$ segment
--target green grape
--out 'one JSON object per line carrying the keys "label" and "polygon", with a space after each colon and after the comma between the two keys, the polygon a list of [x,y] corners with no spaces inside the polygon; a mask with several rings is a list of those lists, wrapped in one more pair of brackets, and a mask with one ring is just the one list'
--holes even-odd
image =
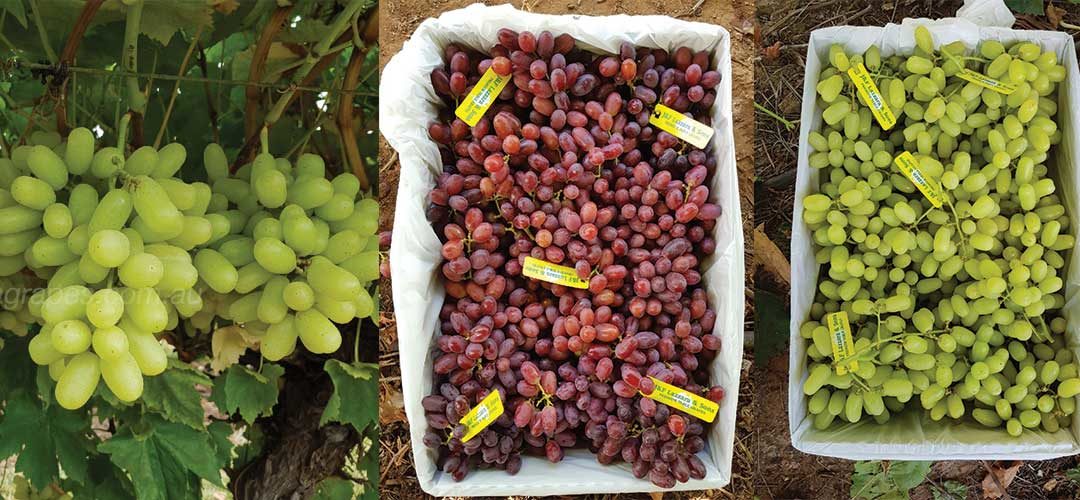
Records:
{"label": "green grape", "polygon": [[330,181],[322,177],[308,177],[304,178],[300,178],[291,185],[288,191],[288,202],[299,205],[306,210],[314,209],[323,205],[330,201],[334,194],[334,188]]}
{"label": "green grape", "polygon": [[36,210],[41,211],[50,205],[56,202],[56,196],[53,188],[46,182],[37,178],[26,176],[22,176],[15,178],[11,185],[11,195],[17,202],[26,207]]}
{"label": "green grape", "polygon": [[260,321],[269,324],[274,324],[283,321],[289,311],[289,308],[285,301],[285,288],[290,284],[289,279],[283,276],[275,276],[268,281],[264,286],[257,308],[257,316]]}
{"label": "green grape", "polygon": [[161,148],[158,152],[158,160],[151,176],[158,178],[168,178],[173,176],[181,167],[186,159],[186,149],[182,144],[176,143],[171,143]]}
{"label": "green grape", "polygon": [[206,248],[201,250],[195,255],[194,264],[201,278],[215,291],[219,293],[227,293],[235,289],[239,276],[236,268],[220,253],[214,250]]}
{"label": "green grape", "polygon": [[315,223],[302,212],[288,217],[283,217],[281,221],[281,232],[283,237],[283,241],[300,255],[308,255],[314,252],[317,238],[317,229]]}
{"label": "green grape", "polygon": [[[360,183],[358,178],[354,175],[350,173],[343,173],[336,176],[331,180],[336,194],[343,195],[351,200],[356,198],[360,190]],[[1054,122],[1050,122],[1052,126]]]}
{"label": "green grape", "polygon": [[116,357],[111,359],[101,359],[101,376],[107,386],[118,399],[124,402],[133,402],[143,394],[144,386],[143,374],[138,363],[133,355],[125,350]]}
{"label": "green grape", "polygon": [[295,269],[297,261],[296,255],[292,248],[291,248],[281,241],[273,238],[260,238],[254,243],[253,253],[257,263],[269,272],[276,274],[287,274],[291,272]]}
{"label": "green grape", "polygon": [[120,231],[113,229],[106,229],[94,233],[90,238],[87,249],[87,253],[95,262],[104,267],[109,268],[114,268],[120,266],[128,257],[130,253],[130,243],[126,236]]}
{"label": "green grape", "polygon": [[72,285],[58,290],[52,293],[40,305],[40,316],[47,324],[56,324],[66,320],[82,318],[85,312],[85,305],[93,293],[84,286]]}
{"label": "green grape", "polygon": [[101,375],[98,356],[89,352],[84,352],[72,358],[64,370],[57,383],[55,390],[55,396],[58,403],[65,409],[74,410],[82,407],[89,399],[96,388]]}
{"label": "green grape", "polygon": [[90,170],[91,174],[96,177],[102,179],[107,179],[117,174],[118,171],[124,167],[125,160],[122,152],[118,149],[114,147],[106,147],[100,149],[95,153],[91,163]]}
{"label": "green grape", "polygon": [[30,229],[22,232],[0,235],[0,257],[11,257],[20,255],[24,252],[41,236],[41,231],[34,229]]}
{"label": "green grape", "polygon": [[287,185],[288,181],[283,173],[271,167],[270,169],[258,172],[253,172],[252,179],[252,188],[262,205],[269,208],[277,208],[282,206],[286,201],[288,192]]}
{"label": "green grape", "polygon": [[315,292],[305,281],[294,281],[285,286],[283,290],[283,298],[287,306],[294,311],[300,312],[305,311],[313,307],[315,302]]}
{"label": "green grape", "polygon": [[137,363],[142,374],[148,376],[157,375],[164,371],[167,366],[167,357],[164,349],[154,335],[142,329],[126,317],[121,319],[119,326],[128,337],[128,348]]}
{"label": "green grape", "polygon": [[226,155],[222,147],[217,144],[211,143],[204,148],[203,159],[208,179],[212,183],[224,178],[227,178],[229,174],[229,167]]}
{"label": "green grape", "polygon": [[252,262],[238,269],[238,278],[235,290],[237,293],[244,294],[248,293],[266,283],[273,275],[273,274],[265,269],[257,262]]}
{"label": "green grape", "polygon": [[89,129],[82,127],[71,130],[67,138],[67,144],[64,159],[69,172],[75,175],[81,175],[89,169],[94,156],[95,137]]}
{"label": "green grape", "polygon": [[194,205],[196,201],[196,189],[191,185],[177,179],[167,178],[160,178],[155,180],[167,194],[169,199],[177,209],[183,211],[190,210]]}
{"label": "green grape", "polygon": [[33,147],[27,158],[27,163],[34,176],[46,182],[55,191],[62,189],[67,184],[68,178],[68,167],[60,157],[50,149],[46,147],[38,145]]}
{"label": "green grape", "polygon": [[165,266],[157,256],[147,253],[138,253],[130,256],[118,269],[118,275],[120,282],[129,287],[134,288],[150,288],[158,285],[164,275]]}
{"label": "green grape", "polygon": [[296,178],[308,177],[321,178],[325,178],[325,164],[322,157],[314,154],[306,153],[300,155],[297,160],[296,167]]}
{"label": "green grape", "polygon": [[128,353],[128,339],[123,330],[116,326],[106,326],[98,328],[93,332],[92,341],[92,346],[94,351],[102,361],[112,361]]}
{"label": "green grape", "polygon": [[313,257],[307,270],[307,281],[318,294],[324,294],[329,298],[341,301],[349,301],[355,297],[360,287],[360,281],[349,272],[334,264],[324,257],[320,256]]}
{"label": "green grape", "polygon": [[312,309],[296,313],[295,325],[301,341],[307,349],[313,353],[320,354],[332,353],[340,347],[342,339],[340,332],[336,326],[320,312]]}
{"label": "green grape", "polygon": [[248,237],[241,236],[224,241],[218,245],[217,250],[234,266],[241,267],[254,262],[254,240]]}
{"label": "green grape", "polygon": [[258,305],[261,299],[262,292],[247,294],[235,300],[228,308],[228,318],[235,322],[240,324],[252,322],[258,319]]}
{"label": "green grape", "polygon": [[28,351],[33,362],[38,365],[43,366],[51,364],[58,360],[62,360],[65,355],[57,350],[53,346],[50,333],[43,328],[40,334],[33,337],[29,343]]}
{"label": "green grape", "polygon": [[54,325],[50,336],[53,342],[53,347],[58,352],[66,354],[77,354],[90,348],[91,340],[93,335],[89,326],[79,320],[65,320]]}
{"label": "green grape", "polygon": [[144,146],[135,150],[125,161],[123,167],[125,173],[135,176],[138,175],[148,175],[153,172],[158,162],[158,152],[153,146]]}
{"label": "green grape", "polygon": [[45,208],[43,215],[43,226],[47,234],[51,237],[61,239],[67,236],[70,232],[73,226],[73,221],[71,213],[67,206],[59,203],[55,203]]}
{"label": "green grape", "polygon": [[124,309],[124,300],[121,294],[111,289],[102,289],[93,293],[86,303],[86,317],[96,328],[102,328],[115,325],[123,315]]}
{"label": "green grape", "polygon": [[42,224],[42,213],[43,212],[22,206],[9,206],[11,207],[0,208],[0,235],[11,234],[37,228]]}
{"label": "green grape", "polygon": [[289,355],[295,350],[298,334],[295,323],[295,319],[292,314],[288,314],[279,322],[271,324],[262,340],[260,344],[260,351],[265,358],[271,361],[277,361]]}
{"label": "green grape", "polygon": [[119,230],[123,228],[131,214],[133,206],[130,194],[122,190],[110,190],[98,203],[88,223],[88,231],[92,234],[105,229]]}
{"label": "green grape", "polygon": [[347,323],[356,317],[356,306],[354,300],[340,301],[317,297],[315,307],[315,309],[322,313],[333,322],[338,323]]}
{"label": "green grape", "polygon": [[[146,288],[139,289],[129,289],[125,297],[125,313],[139,329],[153,333],[165,330],[168,320],[168,311],[155,290]],[[121,326],[130,335],[130,330]]]}
{"label": "green grape", "polygon": [[[132,199],[135,212],[151,227],[155,233],[166,236],[166,239],[179,235],[183,229],[184,219],[182,215],[169,199],[164,189],[152,178],[145,176],[137,176],[133,178],[133,187]],[[159,159],[158,168],[155,172],[161,169],[164,159]]]}

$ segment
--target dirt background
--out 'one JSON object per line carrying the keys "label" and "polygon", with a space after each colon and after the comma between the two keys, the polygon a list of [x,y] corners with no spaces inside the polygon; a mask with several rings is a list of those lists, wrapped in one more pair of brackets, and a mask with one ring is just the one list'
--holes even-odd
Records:
{"label": "dirt background", "polygon": [[[516,0],[511,2],[487,1],[489,5],[511,3],[521,9],[540,13],[604,15],[621,14],[662,14],[685,20],[717,24],[725,27],[731,33],[734,89],[752,89],[754,72],[752,61],[755,51],[755,9],[753,0]],[[391,281],[385,278],[382,285],[383,326],[381,336],[381,444],[380,497],[389,500],[424,498],[428,497],[419,487],[413,466],[407,425],[403,409],[398,361],[397,338],[390,293]],[[380,55],[383,66],[396,53],[424,19],[475,3],[468,0],[382,0],[380,8]],[[750,93],[736,91],[733,107],[742,214],[748,251],[747,263],[749,280],[751,235],[753,218],[754,126],[753,104]],[[718,490],[663,494],[664,498],[685,499],[751,498],[753,494],[750,445],[754,420],[750,404],[742,404],[739,411],[732,482],[726,489]],[[381,229],[392,229],[399,172],[397,154],[380,139],[380,181]],[[754,392],[749,375],[751,367],[750,349],[744,362],[740,402],[747,403]],[[747,335],[752,335],[753,326],[752,293],[747,292]],[[604,495],[578,498],[617,499],[649,498],[649,495]],[[748,280],[747,290],[753,290]]]}
{"label": "dirt background", "polygon": [[[755,102],[768,111],[757,111],[755,146],[755,224],[760,230],[756,246],[772,252],[757,251],[762,266],[757,277],[757,312],[769,322],[759,321],[755,349],[758,360],[752,375],[756,389],[753,412],[755,424],[750,452],[754,458],[753,491],[758,498],[849,498],[854,462],[804,454],[791,447],[787,421],[788,333],[787,299],[790,270],[785,267],[789,256],[796,161],[806,48],[811,30],[836,25],[879,26],[908,17],[950,17],[963,2],[959,0],[830,0],[809,2],[794,0],[758,0],[757,43],[755,54]],[[1008,499],[1080,498],[1076,483],[1065,476],[1064,470],[1078,466],[1076,457],[1057,460],[1006,464],[971,461],[942,461],[934,464],[926,482],[911,492],[912,498],[923,500],[937,497],[931,491],[950,480],[966,485],[969,498],[991,498],[982,483],[991,480],[987,471],[1016,465],[1015,478],[1005,481]],[[1061,30],[1080,23],[1080,8],[1057,0],[1049,10],[1052,17],[1019,15],[1016,28]],[[790,129],[770,112],[794,123]]]}

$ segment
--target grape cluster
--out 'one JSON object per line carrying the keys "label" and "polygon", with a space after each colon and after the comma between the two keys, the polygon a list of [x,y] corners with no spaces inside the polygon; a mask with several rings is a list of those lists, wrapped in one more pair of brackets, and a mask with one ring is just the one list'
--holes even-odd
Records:
{"label": "grape cluster", "polygon": [[376,306],[366,286],[378,277],[377,202],[370,198],[358,199],[359,181],[349,172],[327,180],[323,159],[313,154],[301,154],[294,167],[287,158],[275,158],[265,151],[230,177],[224,153],[218,145],[210,144],[204,152],[204,162],[208,171],[214,208],[228,218],[235,231],[195,253],[194,264],[207,285],[205,306],[192,317],[196,329],[208,330],[214,317],[224,318],[261,337],[261,354],[273,362],[293,353],[298,339],[312,353],[336,352],[343,340],[336,324],[373,316]]}
{"label": "grape cluster", "polygon": [[[168,367],[168,353],[156,336],[187,319],[209,326],[214,316],[250,326],[255,333],[263,333],[263,351],[268,358],[279,359],[292,351],[298,335],[312,352],[333,352],[341,343],[340,334],[328,317],[340,323],[371,315],[374,306],[363,285],[377,277],[377,251],[374,235],[377,207],[372,200],[356,200],[360,188],[356,178],[348,173],[327,181],[321,158],[303,154],[294,173],[288,161],[260,158],[246,172],[268,168],[287,173],[293,189],[280,188],[281,214],[268,212],[243,173],[230,178],[223,150],[214,144],[207,148],[207,168],[212,184],[184,181],[177,176],[187,157],[182,144],[138,148],[129,155],[120,147],[97,147],[91,130],[77,127],[63,143],[58,134],[34,134],[31,145],[16,147],[10,159],[0,159],[0,284],[4,297],[0,327],[25,336],[34,322],[42,326],[28,345],[33,362],[48,366],[58,404],[71,410],[85,405],[102,380],[116,398],[130,403],[143,393],[144,376],[158,375]],[[255,243],[250,236],[257,221],[266,222]],[[271,228],[268,221],[278,214],[283,222]],[[231,259],[247,259],[239,271]],[[294,245],[300,237],[303,247],[285,246],[281,238]],[[295,324],[287,307],[297,311]],[[260,331],[256,318],[267,321]],[[31,295],[8,293],[35,290]]]}
{"label": "grape cluster", "polygon": [[[882,57],[875,46],[860,55],[850,55],[833,45],[816,91],[823,110],[823,129],[810,133],[810,165],[818,170],[820,186],[802,201],[803,218],[812,232],[820,274],[815,302],[800,334],[808,341],[809,375],[803,386],[814,426],[822,430],[837,421],[858,422],[865,414],[881,424],[905,408],[926,412],[931,420],[971,418],[987,427],[1003,427],[1012,436],[1037,427],[1052,432],[1070,425],[1080,387],[1077,364],[1065,338],[1063,282],[1067,255],[1076,242],[1046,161],[1062,138],[1057,122],[1057,86],[1067,75],[1054,54],[1026,41],[1010,45],[987,40],[969,55],[961,42],[935,48],[931,33],[923,26],[915,31],[915,53]],[[864,63],[899,122],[889,133],[876,124],[867,105],[856,94],[846,70]],[[824,323],[825,314],[844,310],[851,321],[857,370],[840,375],[832,350],[832,332]],[[936,207],[893,163],[902,152],[912,153],[932,190],[940,191],[941,207]],[[973,70],[1016,89],[1005,94],[961,78]]]}
{"label": "grape cluster", "polygon": [[[662,487],[704,476],[704,465],[695,454],[704,448],[702,421],[649,399],[657,379],[719,402],[724,389],[709,385],[707,366],[721,347],[712,331],[717,319],[701,282],[700,259],[716,250],[711,234],[722,209],[711,198],[707,181],[716,159],[648,123],[653,106],[661,103],[708,125],[721,73],[709,69],[709,54],[682,47],[672,52],[622,44],[617,55],[595,54],[579,48],[572,36],[502,30],[487,55],[451,43],[445,50],[446,66],[431,72],[432,86],[450,111],[487,70],[513,78],[474,127],[448,114],[428,130],[440,147],[444,167],[431,194],[428,217],[442,240],[442,273],[447,296],[440,312],[441,327],[434,364],[436,392],[423,400],[429,427],[423,441],[440,452],[440,468],[459,481],[473,468],[495,468],[517,473],[523,453],[539,455],[557,463],[571,447],[589,448],[601,463],[630,462],[635,475]],[[460,418],[493,391],[498,392],[506,412],[475,437],[462,443],[466,430]],[[531,279],[523,275],[526,256],[570,268],[588,287],[578,288]]]}

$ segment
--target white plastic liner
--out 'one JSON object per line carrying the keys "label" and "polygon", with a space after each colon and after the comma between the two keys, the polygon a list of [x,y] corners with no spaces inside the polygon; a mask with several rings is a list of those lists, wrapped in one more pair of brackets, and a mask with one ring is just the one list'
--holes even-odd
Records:
{"label": "white plastic liner", "polygon": [[658,491],[649,481],[634,478],[628,464],[602,466],[588,450],[570,450],[563,461],[555,465],[540,457],[525,457],[521,471],[515,477],[499,470],[473,471],[460,483],[438,470],[435,453],[424,446],[422,438],[427,426],[420,400],[432,391],[434,338],[439,332],[438,313],[445,297],[440,274],[440,241],[425,217],[428,195],[442,166],[437,146],[428,136],[427,128],[443,105],[430,86],[430,71],[443,65],[443,48],[451,42],[486,51],[496,44],[498,28],[572,34],[583,46],[605,53],[617,53],[620,42],[671,50],[679,46],[712,51],[714,65],[723,75],[711,118],[716,130],[712,142],[712,154],[717,157],[717,172],[712,176],[711,195],[724,211],[715,228],[716,254],[702,264],[703,279],[718,317],[714,333],[722,338],[723,348],[710,367],[711,382],[722,386],[727,393],[700,457],[707,466],[706,478],[677,484],[675,491],[718,488],[730,483],[732,455],[743,341],[744,295],[743,240],[732,123],[730,39],[727,31],[719,26],[681,21],[662,16],[617,16],[543,15],[524,12],[507,5],[490,7],[477,4],[426,20],[385,67],[380,84],[380,129],[399,155],[401,171],[390,255],[405,407],[410,426],[414,460],[421,487],[430,494],[464,496],[546,495]]}
{"label": "white plastic liner", "polygon": [[[791,319],[790,325],[789,426],[794,447],[807,453],[857,460],[880,459],[919,460],[1009,459],[1032,460],[1056,458],[1080,453],[1080,416],[1074,414],[1072,427],[1054,433],[1027,430],[1018,438],[1011,437],[1002,429],[991,429],[967,420],[960,424],[949,419],[934,423],[922,412],[905,411],[882,426],[866,418],[855,424],[835,425],[824,432],[813,428],[802,386],[807,377],[806,342],[799,334],[799,327],[807,318],[814,299],[819,267],[815,262],[812,236],[802,220],[802,200],[817,189],[819,173],[809,166],[809,133],[822,127],[821,108],[817,103],[815,88],[831,43],[843,44],[849,53],[861,53],[872,45],[880,46],[883,56],[911,53],[914,49],[914,28],[919,25],[928,26],[938,46],[960,40],[972,50],[982,40],[997,40],[1007,44],[1019,41],[1030,41],[1056,53],[1067,71],[1067,80],[1059,85],[1057,121],[1064,135],[1048,164],[1070,216],[1075,217],[1080,203],[1077,193],[1080,177],[1075,161],[1080,155],[1080,78],[1075,47],[1071,36],[1061,32],[1017,30],[1007,29],[1015,19],[1000,0],[972,0],[957,13],[972,17],[936,20],[906,19],[900,25],[890,24],[884,27],[831,27],[812,32],[808,48],[804,88],[791,250],[792,268]],[[1080,263],[1075,251],[1069,255],[1069,271],[1065,281],[1067,332],[1068,343],[1075,355],[1080,356],[1080,328],[1070,312],[1079,307]],[[1000,23],[1005,26],[987,26],[986,23]]]}

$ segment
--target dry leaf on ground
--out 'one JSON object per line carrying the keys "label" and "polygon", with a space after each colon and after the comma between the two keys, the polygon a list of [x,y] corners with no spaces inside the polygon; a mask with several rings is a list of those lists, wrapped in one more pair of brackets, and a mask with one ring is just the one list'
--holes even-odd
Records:
{"label": "dry leaf on ground", "polygon": [[984,498],[996,499],[1001,498],[1006,495],[1006,490],[1015,478],[1023,462],[1021,461],[1009,462],[994,463],[990,465],[990,471],[984,479],[982,483]]}

